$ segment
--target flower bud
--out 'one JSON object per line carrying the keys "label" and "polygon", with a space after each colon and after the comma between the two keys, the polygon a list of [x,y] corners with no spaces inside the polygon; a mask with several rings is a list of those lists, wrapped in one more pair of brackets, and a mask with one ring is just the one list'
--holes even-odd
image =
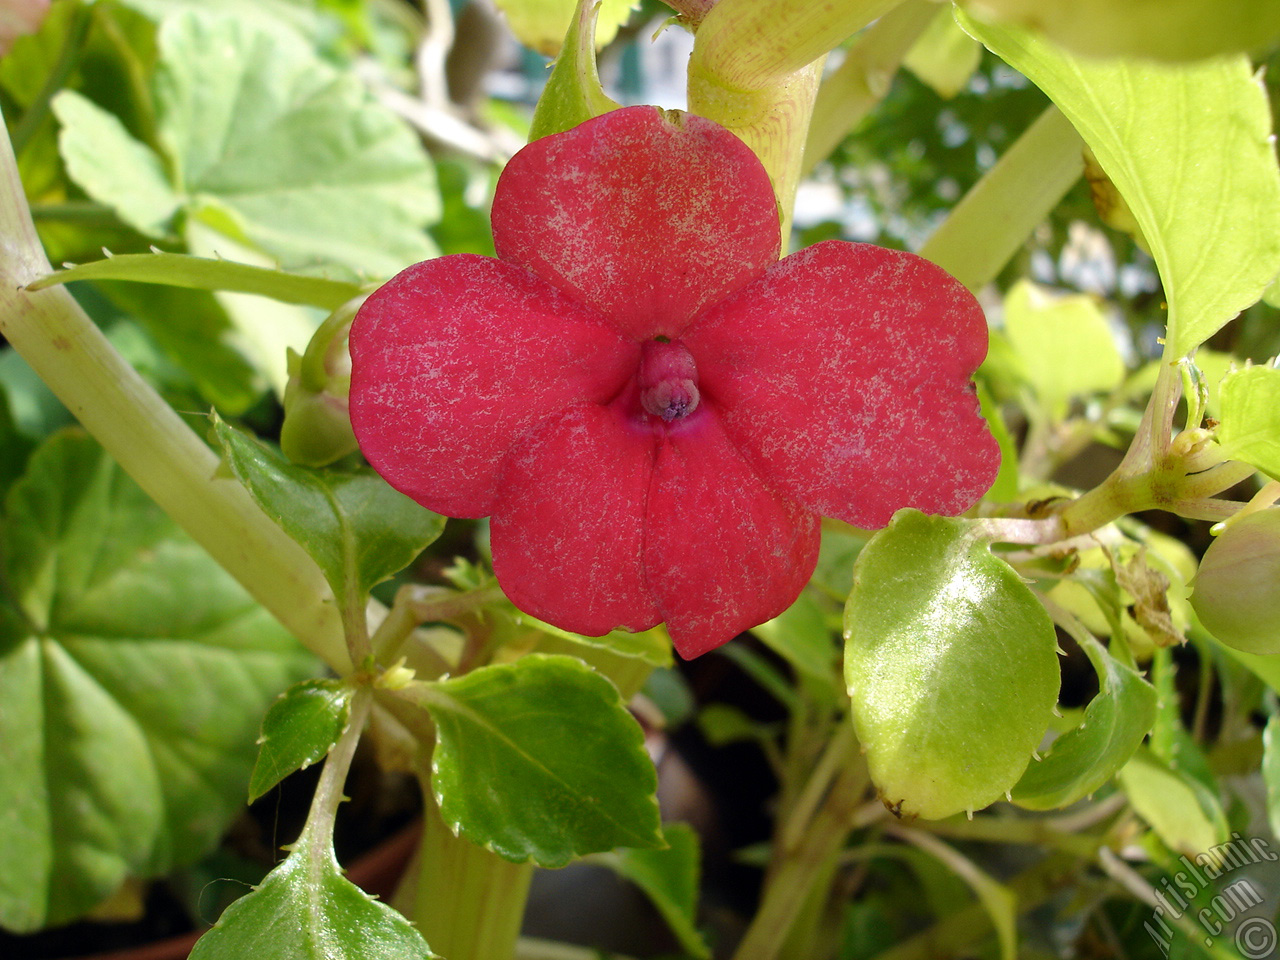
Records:
{"label": "flower bud", "polygon": [[348,302],[332,314],[317,330],[302,356],[290,349],[288,357],[289,378],[284,395],[285,418],[281,433],[281,449],[290,461],[304,466],[323,467],[355,451],[358,447],[350,422],[348,403],[350,380],[349,331],[354,314],[365,298],[361,297]]}
{"label": "flower bud", "polygon": [[1205,628],[1224,644],[1245,652],[1259,654],[1280,653],[1280,508],[1270,508],[1251,513],[1230,523],[1206,551],[1196,576],[1190,601]]}

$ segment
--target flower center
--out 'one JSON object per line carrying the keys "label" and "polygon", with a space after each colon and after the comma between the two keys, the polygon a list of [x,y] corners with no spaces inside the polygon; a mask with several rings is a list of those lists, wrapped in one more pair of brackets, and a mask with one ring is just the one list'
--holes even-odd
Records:
{"label": "flower center", "polygon": [[651,340],[643,344],[638,376],[639,396],[642,408],[648,413],[669,422],[685,418],[697,409],[699,402],[696,365],[692,356],[682,343],[659,340]]}

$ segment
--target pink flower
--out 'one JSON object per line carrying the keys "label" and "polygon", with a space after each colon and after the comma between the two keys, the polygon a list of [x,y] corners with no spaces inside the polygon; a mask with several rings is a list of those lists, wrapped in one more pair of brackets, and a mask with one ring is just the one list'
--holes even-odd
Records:
{"label": "pink flower", "polygon": [[498,581],[517,607],[562,628],[589,636],[665,623],[680,654],[694,658],[786,609],[796,598],[816,566],[821,514],[869,528],[884,526],[899,507],[954,515],[985,493],[998,468],[999,450],[981,417],[969,378],[986,353],[986,324],[974,297],[941,269],[915,255],[841,241],[824,242],[779,261],[780,223],[768,175],[754,154],[730,132],[697,116],[632,106],[528,145],[509,164],[498,183],[492,214],[497,259],[458,254],[416,264],[370,296],[352,325],[350,414],[363,453],[392,485],[432,510],[456,517],[490,517],[493,558]]}

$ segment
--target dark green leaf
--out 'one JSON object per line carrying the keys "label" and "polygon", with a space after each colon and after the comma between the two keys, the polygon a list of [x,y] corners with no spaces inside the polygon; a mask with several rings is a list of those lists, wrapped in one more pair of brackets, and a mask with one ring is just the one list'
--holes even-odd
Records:
{"label": "dark green leaf", "polygon": [[287,776],[324,758],[341,735],[348,722],[353,688],[339,680],[312,679],[294,685],[273,703],[263,721],[259,742],[260,748],[249,782],[249,802],[255,800]]}
{"label": "dark green leaf", "polygon": [[1022,775],[1051,718],[1060,685],[1054,628],[1043,607],[1015,572],[969,532],[968,522],[903,510],[863,548],[854,570],[854,587],[845,610],[845,670],[856,729],[881,798],[903,816],[917,815],[932,819],[981,808],[1002,797]]}
{"label": "dark green leaf", "polygon": [[1135,670],[1118,662],[1095,640],[1083,647],[1099,677],[1100,692],[1088,705],[1080,725],[1060,736],[1042,761],[1032,763],[1012,792],[1014,803],[1033,809],[1061,808],[1088,795],[1108,781],[1128,760],[1155,722],[1157,693]]}
{"label": "dark green leaf", "polygon": [[0,598],[0,781],[0,924],[22,932],[73,919],[113,891],[127,875],[151,876],[196,859],[214,843],[243,801],[258,719],[275,693],[313,668],[313,661],[232,579],[192,542],[86,437],[68,432],[55,436],[31,457],[26,475],[9,490],[0,541],[5,589]]}
{"label": "dark green leaf", "polygon": [[399,960],[436,960],[418,930],[392,908],[370,897],[343,877],[330,847],[323,855],[303,845],[274,869],[260,886],[228,907],[216,925],[197,942],[188,960]]}
{"label": "dark green leaf", "polygon": [[559,867],[577,856],[622,846],[651,848],[663,846],[656,800],[656,774],[644,746],[643,734],[611,683],[573,657],[528,655],[511,664],[487,666],[461,677],[417,688],[437,727],[439,739],[433,759],[433,784],[444,820],[454,831],[514,862],[533,860],[542,866]]}
{"label": "dark green leaf", "polygon": [[234,474],[250,491],[264,511],[307,550],[318,563],[337,596],[346,596],[349,588],[363,596],[378,583],[404,568],[441,533],[445,520],[396,491],[371,469],[348,472],[331,469],[318,470],[289,464],[276,450],[214,418],[214,431]]}

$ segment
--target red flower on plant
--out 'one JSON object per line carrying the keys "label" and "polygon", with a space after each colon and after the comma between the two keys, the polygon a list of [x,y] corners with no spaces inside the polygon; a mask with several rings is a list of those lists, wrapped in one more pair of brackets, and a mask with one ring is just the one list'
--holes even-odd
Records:
{"label": "red flower on plant", "polygon": [[970,377],[986,353],[987,335],[981,308],[959,282],[918,256],[862,244],[830,240],[779,260],[780,232],[776,202],[765,169],[731,132],[696,116],[632,106],[528,145],[510,161],[497,186],[491,217],[498,259],[457,254],[417,264],[391,279],[365,302],[352,327],[351,418],[363,453],[392,485],[432,510],[455,517],[490,517],[494,572],[516,606],[561,628],[587,635],[666,624],[679,653],[691,658],[778,614],[794,601],[815,568],[822,514],[874,529],[904,506],[947,515],[964,511],[989,487],[999,464],[998,448],[979,413]]}

